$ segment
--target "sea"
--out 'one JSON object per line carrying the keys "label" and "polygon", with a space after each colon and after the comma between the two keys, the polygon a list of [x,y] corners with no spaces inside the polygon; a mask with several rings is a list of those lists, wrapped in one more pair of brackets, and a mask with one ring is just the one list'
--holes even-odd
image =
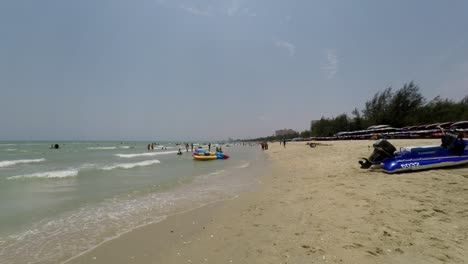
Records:
{"label": "sea", "polygon": [[[255,190],[259,185],[260,177],[269,167],[266,157],[258,147],[246,144],[220,145],[224,152],[231,157],[225,160],[203,161],[194,161],[191,152],[186,152],[185,147],[169,142],[159,143],[152,152],[147,150],[147,142],[74,142],[70,141],[54,142],[0,142],[0,264],[27,263],[62,263],[136,228],[161,221],[171,215],[190,210],[218,201],[235,198],[241,193]],[[59,149],[52,149],[50,144],[59,144]],[[182,149],[183,155],[177,155],[178,148]],[[195,147],[208,148],[196,143]]]}

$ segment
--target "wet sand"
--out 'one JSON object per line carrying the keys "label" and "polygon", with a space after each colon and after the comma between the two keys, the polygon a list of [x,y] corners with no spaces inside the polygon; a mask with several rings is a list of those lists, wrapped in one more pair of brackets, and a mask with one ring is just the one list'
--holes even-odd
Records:
{"label": "wet sand", "polygon": [[[159,223],[140,228],[106,243],[67,263],[277,263],[468,263],[468,166],[392,175],[360,169],[357,162],[360,157],[369,157],[373,141],[333,141],[324,143],[332,145],[310,148],[303,143],[290,143],[284,148],[277,143],[271,144],[266,153],[273,162],[272,172],[263,175],[261,188],[257,191],[243,194],[236,199],[212,204],[192,211],[172,216]],[[439,140],[390,140],[397,147],[416,145],[439,145]]]}

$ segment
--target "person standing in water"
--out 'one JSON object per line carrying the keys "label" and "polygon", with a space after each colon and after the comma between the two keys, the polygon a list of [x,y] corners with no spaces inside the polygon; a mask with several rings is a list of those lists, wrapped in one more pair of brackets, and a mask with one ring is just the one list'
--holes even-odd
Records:
{"label": "person standing in water", "polygon": [[185,144],[186,152],[188,152],[189,145],[188,144],[188,143]]}
{"label": "person standing in water", "polygon": [[191,152],[193,152],[194,145],[195,144],[191,143]]}

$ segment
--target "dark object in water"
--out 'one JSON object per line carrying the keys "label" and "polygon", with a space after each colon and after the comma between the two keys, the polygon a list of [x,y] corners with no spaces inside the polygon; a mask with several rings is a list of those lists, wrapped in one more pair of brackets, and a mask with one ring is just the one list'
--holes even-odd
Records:
{"label": "dark object in water", "polygon": [[52,144],[50,147],[50,149],[59,149],[59,144]]}

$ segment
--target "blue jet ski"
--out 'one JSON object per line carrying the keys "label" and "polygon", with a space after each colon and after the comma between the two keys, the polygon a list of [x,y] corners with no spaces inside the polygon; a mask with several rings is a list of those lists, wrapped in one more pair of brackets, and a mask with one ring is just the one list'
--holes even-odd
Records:
{"label": "blue jet ski", "polygon": [[382,139],[373,144],[374,150],[369,158],[364,158],[359,162],[362,169],[376,168],[388,173],[393,173],[428,169],[468,164],[468,140],[464,140],[461,136],[454,133],[443,131],[442,144],[439,146],[406,147],[399,151],[390,143],[384,139]]}

